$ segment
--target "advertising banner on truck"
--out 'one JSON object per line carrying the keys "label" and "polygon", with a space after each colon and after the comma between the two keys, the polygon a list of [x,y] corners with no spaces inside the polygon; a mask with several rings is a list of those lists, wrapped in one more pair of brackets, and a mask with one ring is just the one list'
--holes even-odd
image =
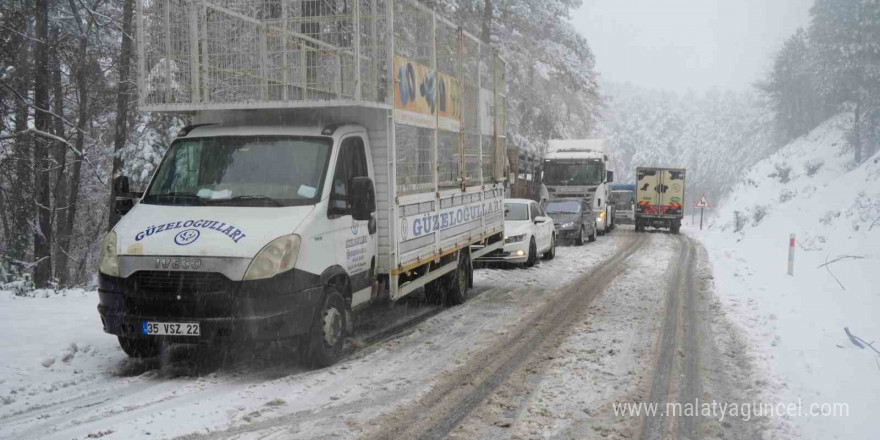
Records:
{"label": "advertising banner on truck", "polygon": [[461,110],[461,99],[460,86],[457,79],[446,74],[439,73],[435,70],[402,56],[394,56],[394,69],[396,73],[394,93],[395,122],[403,124],[432,129],[438,127],[444,130],[456,132],[460,130]]}

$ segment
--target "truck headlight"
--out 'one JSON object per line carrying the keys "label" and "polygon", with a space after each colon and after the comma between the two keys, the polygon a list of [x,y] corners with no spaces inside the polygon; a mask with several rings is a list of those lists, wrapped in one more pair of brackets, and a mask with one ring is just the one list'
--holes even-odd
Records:
{"label": "truck headlight", "polygon": [[598,221],[602,221],[606,216],[606,215],[605,211],[601,211],[598,215],[597,219]]}
{"label": "truck headlight", "polygon": [[505,238],[505,244],[520,242],[525,240],[527,234],[520,234],[522,235],[510,236]]}
{"label": "truck headlight", "polygon": [[292,269],[296,265],[301,243],[301,239],[299,235],[294,234],[277,238],[264,247],[254,258],[249,266],[244,278],[246,280],[255,280],[271,278],[278,274]]}
{"label": "truck headlight", "polygon": [[99,271],[107,276],[119,277],[119,267],[117,251],[117,234],[113,231],[109,231],[104,237],[101,242],[99,252]]}

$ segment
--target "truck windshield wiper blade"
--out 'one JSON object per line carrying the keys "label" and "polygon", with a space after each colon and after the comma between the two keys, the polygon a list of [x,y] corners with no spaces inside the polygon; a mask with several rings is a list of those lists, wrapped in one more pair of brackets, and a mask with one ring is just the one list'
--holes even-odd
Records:
{"label": "truck windshield wiper blade", "polygon": [[204,200],[196,194],[187,192],[168,192],[170,193],[154,194],[150,194],[144,197],[145,200],[163,198],[177,198],[194,199],[200,201]]}
{"label": "truck windshield wiper blade", "polygon": [[243,195],[225,199],[215,199],[210,201],[215,202],[221,202],[219,203],[228,202],[253,200],[258,201],[265,201],[271,203],[277,207],[283,207],[284,205],[276,199],[267,196],[261,195]]}

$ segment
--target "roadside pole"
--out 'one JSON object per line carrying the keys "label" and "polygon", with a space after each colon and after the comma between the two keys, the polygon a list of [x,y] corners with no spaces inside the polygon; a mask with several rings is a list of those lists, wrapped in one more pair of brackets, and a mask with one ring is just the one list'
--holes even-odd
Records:
{"label": "roadside pole", "polygon": [[710,203],[704,193],[694,207],[700,209],[700,230],[704,229],[703,228],[703,218],[705,209],[711,209]]}
{"label": "roadside pole", "polygon": [[795,250],[796,236],[793,232],[790,236],[789,246],[788,263],[788,270],[787,272],[789,276],[793,276],[794,270],[794,256]]}

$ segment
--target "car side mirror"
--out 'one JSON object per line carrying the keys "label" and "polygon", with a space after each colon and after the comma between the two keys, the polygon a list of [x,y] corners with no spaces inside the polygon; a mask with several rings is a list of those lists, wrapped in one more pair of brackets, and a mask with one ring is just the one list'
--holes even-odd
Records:
{"label": "car side mirror", "polygon": [[350,200],[352,209],[351,212],[353,219],[359,221],[366,221],[372,219],[372,215],[376,210],[376,201],[373,181],[368,177],[354,177],[350,183]]}
{"label": "car side mirror", "polygon": [[548,221],[548,218],[544,216],[538,216],[534,218],[534,223],[536,224],[540,224],[545,222]]}

